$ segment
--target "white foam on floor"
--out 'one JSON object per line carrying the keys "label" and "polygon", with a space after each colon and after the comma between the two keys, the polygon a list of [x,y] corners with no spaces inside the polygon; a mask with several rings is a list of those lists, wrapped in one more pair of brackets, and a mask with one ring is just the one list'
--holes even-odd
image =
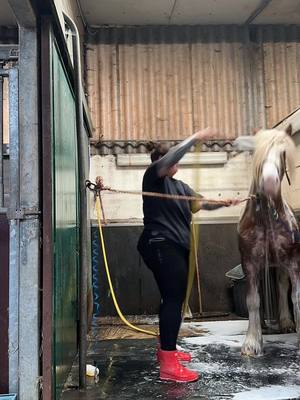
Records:
{"label": "white foam on floor", "polygon": [[[245,364],[234,368],[234,373],[237,375],[243,373],[250,374],[254,376],[263,374],[265,376],[271,375],[286,376],[299,376],[300,374],[299,368],[298,364],[294,363],[285,366],[269,368],[268,365],[257,367],[249,365],[247,363]],[[225,362],[192,362],[191,367],[196,370],[202,374],[209,375],[222,375],[227,374],[232,371],[232,366]]]}
{"label": "white foam on floor", "polygon": [[[233,321],[215,321],[191,323],[201,331],[201,336],[195,337],[184,338],[183,342],[199,346],[211,345],[216,346],[227,346],[229,352],[232,347],[236,353],[236,348],[241,348],[248,326],[248,320]],[[232,395],[234,400],[277,400],[300,399],[300,385],[272,385],[257,388],[243,387],[244,391]],[[271,376],[277,375],[278,377],[287,376],[299,377],[300,371],[298,364],[292,361],[289,365],[281,365],[271,368],[266,364],[261,363],[257,365],[250,363],[243,363],[239,366],[234,368],[234,372],[237,376],[241,373],[249,373],[254,377],[258,375]],[[231,371],[231,367],[226,361],[210,362],[210,356],[208,351],[206,358],[208,362],[194,362],[191,366],[201,374],[212,376],[227,374]],[[282,355],[286,355],[285,351],[288,349],[297,352],[297,335],[294,333],[290,334],[283,334],[263,335],[264,344],[273,344],[278,348],[282,349]]]}
{"label": "white foam on floor", "polygon": [[275,385],[271,386],[268,386],[241,392],[234,395],[233,400],[286,400],[291,399],[300,398],[300,386],[284,386]]}
{"label": "white foam on floor", "polygon": [[[234,348],[241,347],[245,337],[248,326],[248,320],[239,320],[235,321],[216,321],[193,323],[199,329],[203,330],[203,336],[184,338],[183,341],[187,343],[198,345],[223,345]],[[264,343],[275,343],[279,346],[281,345],[285,347],[297,347],[297,335],[294,333],[290,334],[285,334],[263,335]]]}
{"label": "white foam on floor", "polygon": [[195,322],[188,323],[188,324],[205,331],[205,334],[213,335],[217,335],[228,336],[245,334],[247,330],[248,326],[248,320],[235,320],[231,321],[217,321]]}

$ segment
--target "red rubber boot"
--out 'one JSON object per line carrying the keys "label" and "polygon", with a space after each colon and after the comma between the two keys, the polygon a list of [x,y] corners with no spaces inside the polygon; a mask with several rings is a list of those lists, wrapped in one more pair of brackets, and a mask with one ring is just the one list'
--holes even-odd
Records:
{"label": "red rubber boot", "polygon": [[[176,356],[179,361],[188,362],[190,362],[192,358],[192,357],[190,353],[177,350],[176,351]],[[159,358],[160,354],[160,346],[158,346],[157,353],[157,359],[158,363],[160,360]]]}
{"label": "red rubber boot", "polygon": [[199,375],[194,371],[188,369],[180,364],[177,357],[177,351],[167,351],[159,350],[158,355],[160,366],[160,379],[165,380],[169,380],[179,382],[193,382],[199,380]]}
{"label": "red rubber boot", "polygon": [[[192,358],[192,357],[191,353],[181,351],[177,350],[176,351],[176,355],[178,360],[181,361],[186,362],[190,362]],[[161,348],[160,341],[160,337],[158,337],[158,343],[156,357],[157,355],[157,360],[159,363],[159,352]]]}

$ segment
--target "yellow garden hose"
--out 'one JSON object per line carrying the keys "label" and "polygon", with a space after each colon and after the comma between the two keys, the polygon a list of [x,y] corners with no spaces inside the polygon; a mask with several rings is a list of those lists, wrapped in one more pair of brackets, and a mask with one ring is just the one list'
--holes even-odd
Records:
{"label": "yellow garden hose", "polygon": [[198,238],[195,237],[196,233],[195,232],[195,225],[193,220],[192,218],[191,235],[191,245],[189,261],[188,277],[187,284],[186,294],[182,312],[182,320],[184,320],[184,317],[188,314],[189,304],[190,297],[194,279],[196,267],[196,258],[197,250],[196,246],[197,240]]}
{"label": "yellow garden hose", "polygon": [[119,306],[117,301],[112,283],[108,264],[105,245],[101,221],[101,210],[100,197],[98,193],[96,196],[96,208],[97,216],[99,231],[101,242],[102,251],[104,263],[107,277],[114,305],[119,317],[127,326],[136,331],[147,334],[148,335],[154,336],[158,336],[158,334],[153,331],[146,330],[135,326],[128,321],[123,314]]}
{"label": "yellow garden hose", "polygon": [[[191,228],[190,241],[191,245],[190,249],[189,264],[188,277],[186,293],[185,299],[182,312],[182,320],[184,320],[185,315],[187,315],[189,307],[189,302],[195,275],[195,271],[197,274],[197,279],[199,275],[198,255],[197,252],[198,248],[199,234],[199,224],[196,225],[194,216],[192,214]],[[202,310],[201,289],[198,281],[198,291],[200,314],[202,314]],[[199,168],[195,170],[196,173],[195,178],[195,182],[199,183],[200,177]],[[201,151],[201,142],[196,145],[195,151],[199,154]],[[193,186],[197,186],[196,184]]]}

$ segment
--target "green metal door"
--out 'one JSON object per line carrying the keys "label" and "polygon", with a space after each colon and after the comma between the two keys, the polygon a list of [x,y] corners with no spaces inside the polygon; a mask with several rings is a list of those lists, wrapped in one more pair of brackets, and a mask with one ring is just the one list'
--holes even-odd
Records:
{"label": "green metal door", "polygon": [[52,103],[53,121],[52,128],[53,158],[52,162],[53,168],[53,185],[52,189],[53,197],[52,201],[53,207],[53,237],[54,241],[53,292],[53,352],[54,374],[56,398],[60,397],[61,390],[68,374],[77,351],[78,280],[79,250],[79,235],[78,204],[79,200],[78,181],[77,140],[75,102],[74,95],[59,53],[54,40],[52,46]]}

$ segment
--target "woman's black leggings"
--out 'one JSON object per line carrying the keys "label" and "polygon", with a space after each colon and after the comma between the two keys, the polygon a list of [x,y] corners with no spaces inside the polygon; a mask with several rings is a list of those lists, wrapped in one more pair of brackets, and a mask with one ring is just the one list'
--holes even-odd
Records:
{"label": "woman's black leggings", "polygon": [[176,344],[181,322],[181,315],[182,307],[185,297],[187,285],[189,252],[182,247],[160,236],[153,237],[144,230],[138,244],[138,249],[145,263],[153,273],[161,294],[161,303],[159,315],[160,339],[161,349],[169,351],[176,350]]}

